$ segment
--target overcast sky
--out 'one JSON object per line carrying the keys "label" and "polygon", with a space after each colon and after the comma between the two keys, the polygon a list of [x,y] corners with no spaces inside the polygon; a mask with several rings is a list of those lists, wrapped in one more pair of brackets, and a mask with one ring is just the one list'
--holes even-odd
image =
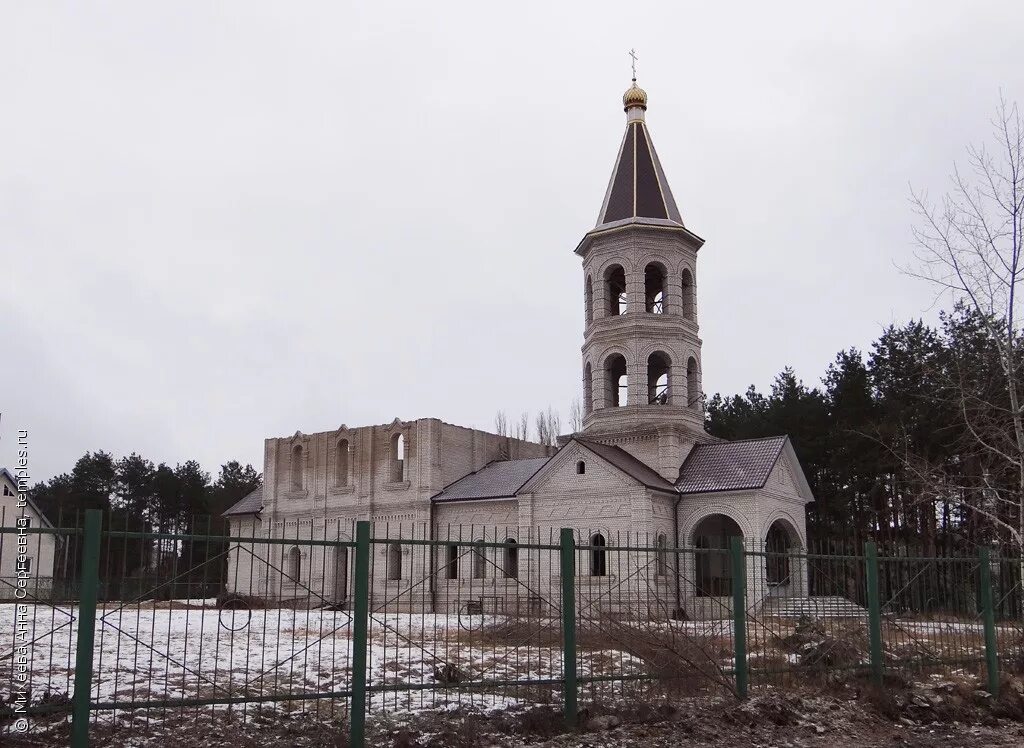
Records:
{"label": "overcast sky", "polygon": [[1024,101],[1024,2],[812,3],[391,3],[179,2],[64,3],[3,1],[0,5],[0,256],[3,269],[0,464],[13,464],[15,428],[29,429],[33,478],[63,472],[86,450],[136,451],[169,464],[195,457],[211,472],[231,457],[261,465],[264,437],[432,416],[467,426],[491,428],[495,410],[567,409],[579,392],[583,310],[581,264],[572,250],[595,220],[624,126],[620,97],[629,82],[629,47],[639,50],[639,83],[649,92],[648,124],[686,224],[707,241],[699,256],[699,305],[707,393],[765,388],[786,364],[813,385],[840,348],[868,346],[886,324],[934,314],[930,290],[895,269],[911,257],[909,183],[941,191],[952,163],[985,134],[1000,93]]}

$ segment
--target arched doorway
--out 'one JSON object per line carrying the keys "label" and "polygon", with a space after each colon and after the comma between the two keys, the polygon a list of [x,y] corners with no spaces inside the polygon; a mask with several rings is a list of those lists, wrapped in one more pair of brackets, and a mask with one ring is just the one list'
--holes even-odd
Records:
{"label": "arched doorway", "polygon": [[772,522],[766,534],[765,545],[766,582],[771,587],[780,588],[789,586],[792,581],[791,553],[800,545],[799,536],[789,523],[780,519]]}
{"label": "arched doorway", "polygon": [[692,535],[692,542],[695,549],[696,561],[695,595],[701,596],[724,597],[732,594],[732,566],[729,548],[733,537],[743,538],[742,530],[734,520],[724,514],[712,514],[702,519],[695,528]]}

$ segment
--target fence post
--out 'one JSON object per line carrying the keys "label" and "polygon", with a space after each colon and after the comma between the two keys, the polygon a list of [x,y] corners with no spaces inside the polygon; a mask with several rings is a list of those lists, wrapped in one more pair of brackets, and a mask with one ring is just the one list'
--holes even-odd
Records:
{"label": "fence post", "polygon": [[356,527],[355,574],[355,607],[352,622],[353,643],[351,677],[350,741],[352,748],[362,748],[365,744],[366,692],[366,672],[368,633],[370,572],[370,523],[366,521],[357,521]]}
{"label": "fence post", "polygon": [[993,599],[990,560],[990,549],[982,546],[979,551],[980,569],[980,594],[983,619],[988,692],[997,697],[999,689],[998,658]]}
{"label": "fence post", "polygon": [[882,645],[881,622],[881,610],[879,586],[877,545],[872,541],[866,541],[865,546],[866,575],[869,621],[869,635],[870,657],[873,681],[878,686],[882,686],[884,674],[884,665]]}
{"label": "fence post", "polygon": [[575,727],[577,715],[577,698],[578,694],[576,636],[575,589],[575,551],[574,530],[567,528],[561,528],[560,535],[561,598],[562,612],[563,655],[564,705],[564,715],[566,726],[570,728]]}
{"label": "fence post", "polygon": [[748,669],[746,631],[746,571],[745,556],[742,538],[733,536],[731,540],[730,552],[731,556],[733,608],[734,638],[735,670],[736,693],[739,698],[746,699],[748,691]]}
{"label": "fence post", "polygon": [[88,509],[84,516],[84,531],[80,585],[74,688],[72,703],[72,725],[71,748],[87,748],[89,740],[90,703],[96,616],[102,517],[101,509]]}

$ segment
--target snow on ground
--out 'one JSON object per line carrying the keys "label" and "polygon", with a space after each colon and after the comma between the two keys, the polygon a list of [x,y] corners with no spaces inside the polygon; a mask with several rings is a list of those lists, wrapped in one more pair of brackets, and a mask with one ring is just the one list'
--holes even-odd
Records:
{"label": "snow on ground", "polygon": [[[352,641],[348,611],[270,609],[262,610],[218,610],[199,601],[176,601],[175,605],[108,607],[99,611],[94,651],[93,701],[130,702],[166,699],[261,697],[284,708],[299,708],[300,702],[281,699],[281,695],[341,692],[350,688]],[[538,638],[516,631],[504,642],[481,636],[481,627],[501,623],[493,617],[420,614],[382,613],[371,615],[368,666],[370,686],[411,685],[415,688],[372,693],[370,709],[407,710],[472,705],[486,709],[507,707],[521,700],[514,686],[458,689],[467,682],[561,678],[561,648],[537,645]],[[30,680],[32,692],[72,693],[78,628],[75,607],[30,607],[29,630],[31,645]],[[580,675],[640,672],[641,662],[623,651],[597,651],[582,656]],[[14,605],[0,605],[0,656],[10,653],[14,644]],[[0,696],[10,679],[11,659],[0,660]],[[534,622],[534,629],[560,625],[558,620]],[[453,689],[430,688],[445,680]]]}
{"label": "snow on ground", "polygon": [[[352,657],[351,613],[325,610],[217,610],[214,601],[198,599],[122,606],[110,602],[99,613],[94,651],[93,700],[104,703],[173,699],[226,699],[242,697],[265,699],[256,705],[232,707],[248,711],[263,708],[348,710],[343,695],[327,701],[289,700],[282,696],[349,691]],[[370,694],[370,709],[396,712],[473,706],[485,711],[538,701],[541,689],[557,694],[557,687],[501,685],[466,689],[466,682],[552,680],[562,677],[558,619],[525,619],[416,613],[372,614],[368,660],[369,685],[395,688]],[[76,651],[77,611],[73,606],[30,607],[30,682],[32,692],[72,693]],[[614,635],[597,649],[580,649],[579,676],[639,675],[644,663],[619,647]],[[644,622],[644,630],[721,641],[726,656],[733,626],[732,620],[685,622]],[[0,698],[6,697],[15,664],[9,655],[15,643],[15,605],[0,603]],[[981,622],[899,621],[899,628],[921,635],[942,637],[951,632],[982,634]],[[791,632],[794,621],[750,620],[749,636],[771,627],[777,637]],[[590,685],[612,692],[614,683]],[[511,623],[505,636],[500,633],[505,622]]]}

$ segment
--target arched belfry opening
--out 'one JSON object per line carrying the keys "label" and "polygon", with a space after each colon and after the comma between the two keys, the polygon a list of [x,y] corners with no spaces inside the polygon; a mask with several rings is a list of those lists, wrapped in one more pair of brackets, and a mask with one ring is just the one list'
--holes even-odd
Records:
{"label": "arched belfry opening", "polygon": [[699,409],[701,404],[701,393],[699,381],[699,373],[696,360],[692,355],[688,360],[687,365],[687,406],[692,408]]}
{"label": "arched belfry opening", "polygon": [[696,564],[696,594],[700,596],[709,596],[718,597],[732,595],[733,573],[730,551],[732,539],[736,537],[743,538],[743,533],[738,524],[731,518],[723,514],[712,514],[702,519],[695,528],[692,535]]}
{"label": "arched belfry opening", "polygon": [[584,368],[584,380],[583,384],[584,396],[584,415],[590,415],[593,409],[593,391],[592,370],[591,365],[588,361]]}
{"label": "arched belfry opening", "polygon": [[682,275],[682,313],[685,318],[691,320],[695,320],[695,304],[694,281],[692,273],[689,269],[684,269]]}
{"label": "arched belfry opening", "polygon": [[671,367],[671,360],[666,353],[658,351],[653,353],[649,356],[647,365],[648,403],[654,405],[667,405],[671,403],[670,375]]}
{"label": "arched belfry opening", "polygon": [[605,407],[622,407],[628,404],[628,378],[625,358],[620,354],[613,354],[606,359],[605,366]]}
{"label": "arched belfry opening", "polygon": [[607,306],[607,312],[611,317],[625,314],[627,310],[627,298],[625,273],[621,265],[614,265],[605,270],[605,295]]}
{"label": "arched belfry opening", "polygon": [[592,277],[588,275],[585,282],[585,320],[588,325],[593,321],[593,284]]}
{"label": "arched belfry opening", "polygon": [[647,313],[658,314],[667,313],[666,306],[666,300],[667,270],[659,263],[649,263],[645,269],[645,309]]}

